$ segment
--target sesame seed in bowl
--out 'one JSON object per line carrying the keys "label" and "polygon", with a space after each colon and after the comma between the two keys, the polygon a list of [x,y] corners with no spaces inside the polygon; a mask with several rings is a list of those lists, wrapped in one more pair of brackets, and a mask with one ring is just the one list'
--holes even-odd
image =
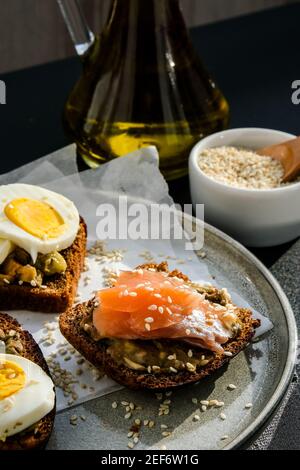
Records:
{"label": "sesame seed in bowl", "polygon": [[292,240],[300,236],[300,183],[298,179],[294,182],[287,184],[281,184],[281,177],[283,170],[280,163],[270,158],[256,154],[256,150],[294,138],[296,136],[283,132],[269,129],[257,128],[239,128],[213,134],[199,141],[191,151],[189,162],[189,175],[192,201],[194,205],[204,204],[205,221],[218,228],[247,246],[262,247],[278,245]]}
{"label": "sesame seed in bowl", "polygon": [[239,188],[264,189],[269,189],[279,187],[285,184],[282,180],[284,173],[282,163],[268,156],[261,156],[252,150],[228,146],[218,147],[205,149],[199,154],[198,161],[199,168],[208,176],[222,183]]}

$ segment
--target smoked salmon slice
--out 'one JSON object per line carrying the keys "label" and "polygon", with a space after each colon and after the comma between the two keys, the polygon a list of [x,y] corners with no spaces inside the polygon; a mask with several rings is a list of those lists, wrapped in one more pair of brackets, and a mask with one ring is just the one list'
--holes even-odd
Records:
{"label": "smoked salmon slice", "polygon": [[93,313],[93,323],[96,329],[103,338],[135,339],[149,340],[158,339],[175,339],[189,342],[194,345],[217,352],[223,352],[222,344],[226,343],[233,334],[232,326],[238,322],[237,316],[234,311],[234,307],[230,310],[226,307],[209,302],[193,287],[180,278],[168,276],[168,273],[145,269],[138,269],[133,271],[124,271],[119,274],[113,287],[100,290],[97,294],[99,302]]}

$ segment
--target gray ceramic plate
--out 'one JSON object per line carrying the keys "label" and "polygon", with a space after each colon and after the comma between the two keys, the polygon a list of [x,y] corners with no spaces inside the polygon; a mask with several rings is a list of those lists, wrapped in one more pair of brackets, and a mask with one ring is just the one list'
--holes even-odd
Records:
{"label": "gray ceramic plate", "polygon": [[[156,422],[154,428],[142,427],[140,441],[135,449],[160,449],[165,446],[169,449],[230,449],[240,445],[261,427],[263,423],[274,410],[285,392],[291,378],[295,361],[297,337],[296,326],[292,310],[286,297],[279,285],[266,268],[242,246],[213,227],[206,226],[205,241],[206,260],[211,274],[215,277],[219,284],[239,292],[252,306],[272,320],[274,328],[257,342],[251,345],[230,362],[228,367],[196,385],[184,387],[174,392],[171,398],[170,412],[168,416],[158,417],[159,402],[153,393],[142,392],[133,392],[125,389],[95,400],[57,415],[53,434],[47,448],[54,449],[128,449],[128,432],[133,420],[124,420],[125,408],[119,404],[118,409],[112,409],[111,402],[125,400],[141,406],[142,410],[134,413],[132,418],[152,419]],[[203,412],[192,401],[192,397],[199,400],[216,399],[226,402],[222,410],[214,408]],[[70,426],[70,418],[73,414],[85,416],[86,420],[78,420],[77,426]],[[166,424],[172,432],[170,437],[162,437],[160,424]],[[231,382],[238,387],[231,392],[226,388]],[[221,411],[227,415],[226,421],[220,418]],[[201,417],[199,421],[192,420],[195,413]],[[251,409],[245,409],[245,404],[254,403]]]}

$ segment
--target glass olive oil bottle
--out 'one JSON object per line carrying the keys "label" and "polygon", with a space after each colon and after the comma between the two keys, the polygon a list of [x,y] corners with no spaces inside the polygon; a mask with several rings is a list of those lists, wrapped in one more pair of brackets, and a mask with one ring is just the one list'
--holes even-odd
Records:
{"label": "glass olive oil bottle", "polygon": [[[107,23],[102,33],[94,37],[84,23],[80,11],[69,13],[67,0],[60,0],[61,6],[79,53],[82,54],[83,71],[66,104],[64,118],[66,129],[76,143],[80,155],[89,166],[93,167],[145,146],[156,145],[160,156],[160,168],[167,179],[175,179],[187,173],[187,161],[190,149],[199,139],[211,133],[221,130],[228,125],[229,106],[222,94],[204,68],[191,43],[180,9],[178,0],[113,0]],[[74,21],[75,12],[82,21],[81,31],[78,30],[79,21]]]}

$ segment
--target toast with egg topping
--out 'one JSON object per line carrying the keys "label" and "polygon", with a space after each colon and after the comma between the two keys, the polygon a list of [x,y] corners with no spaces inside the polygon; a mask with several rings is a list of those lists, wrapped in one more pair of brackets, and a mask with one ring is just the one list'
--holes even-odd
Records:
{"label": "toast with egg topping", "polygon": [[[27,359],[40,367],[46,375],[51,378],[47,364],[39,347],[29,332],[23,330],[17,321],[7,314],[0,313],[0,344],[5,346],[6,354]],[[31,450],[44,448],[51,434],[55,416],[55,399],[53,409],[37,422],[34,423],[28,428],[19,433],[10,436],[5,439],[0,439],[0,450]],[[1,414],[0,416],[0,424],[1,422]]]}
{"label": "toast with egg topping", "polygon": [[75,205],[71,200],[60,194],[38,186],[19,183],[0,186],[0,310],[22,309],[53,313],[63,311],[72,305],[77,287],[79,276],[82,270],[85,256],[87,231],[86,226]]}
{"label": "toast with egg topping", "polygon": [[57,273],[44,279],[42,286],[35,286],[28,283],[17,284],[0,282],[0,310],[16,310],[20,309],[50,313],[62,312],[72,306],[76,292],[80,275],[83,268],[86,251],[87,228],[83,219],[81,218],[77,236],[70,247],[60,252],[66,263],[66,270],[62,273]]}
{"label": "toast with egg topping", "polygon": [[[108,305],[104,302],[106,296],[110,294],[109,290],[102,291],[102,306],[97,298],[76,306],[62,314],[59,321],[61,332],[70,343],[89,361],[96,367],[121,384],[133,389],[147,389],[162,390],[196,382],[217,370],[246,347],[251,340],[261,321],[253,319],[251,310],[233,306],[227,290],[193,284],[185,275],[178,271],[169,272],[167,263],[140,265],[134,272],[141,271],[142,277],[144,273],[151,272],[164,273],[164,283],[174,283],[171,287],[182,282],[187,291],[186,302],[193,302],[197,296],[191,296],[197,290],[206,308],[224,315],[233,311],[235,319],[230,336],[224,339],[219,331],[214,336],[222,342],[211,341],[204,344],[200,333],[193,336],[190,330],[181,338],[180,325],[172,325],[170,319],[176,321],[176,309],[171,310],[172,303],[169,303],[170,317],[166,319],[168,324],[156,331],[150,328],[157,321],[161,321],[166,312],[154,304],[144,308],[143,318],[145,330],[141,329],[136,333],[141,324],[130,318],[130,324],[135,321],[135,333],[130,332],[128,328],[123,336],[116,333],[122,326],[122,316],[119,316],[118,303],[122,301],[124,318],[126,311],[132,310],[130,301],[137,299],[140,284],[135,284],[135,290],[117,291],[117,308],[108,318],[107,326],[101,316],[105,317]],[[156,300],[161,302],[162,295],[149,285],[147,290],[155,296]],[[114,334],[99,334],[99,317],[101,326],[100,331],[116,330]],[[100,309],[99,316],[94,315]],[[212,338],[208,330],[208,338]],[[140,322],[140,316],[136,319]]]}

